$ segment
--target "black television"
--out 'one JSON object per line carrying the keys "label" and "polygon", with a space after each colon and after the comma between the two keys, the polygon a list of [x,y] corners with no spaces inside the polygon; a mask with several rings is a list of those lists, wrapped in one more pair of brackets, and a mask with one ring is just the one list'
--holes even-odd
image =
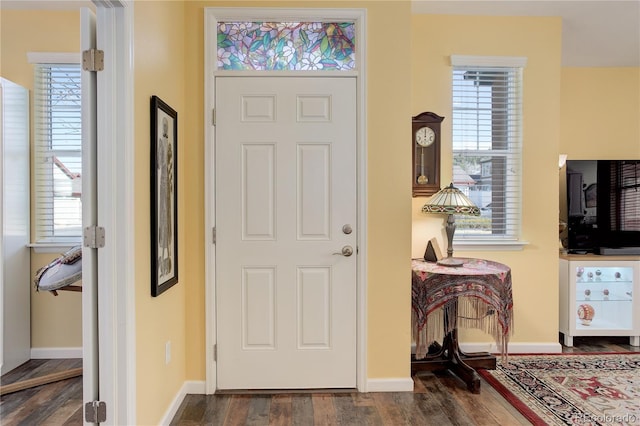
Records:
{"label": "black television", "polygon": [[606,255],[629,254],[640,254],[640,159],[632,160],[567,160],[566,165],[568,238],[567,248],[569,252],[581,254],[594,253]]}

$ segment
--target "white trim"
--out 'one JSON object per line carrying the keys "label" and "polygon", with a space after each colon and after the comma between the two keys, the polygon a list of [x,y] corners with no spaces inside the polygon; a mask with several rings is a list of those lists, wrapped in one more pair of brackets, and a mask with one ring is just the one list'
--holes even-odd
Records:
{"label": "white trim", "polygon": [[95,11],[95,5],[89,0],[57,0],[53,1],[49,0],[4,0],[0,1],[1,9],[26,10],[77,10],[83,7],[87,7],[94,11]]}
{"label": "white trim", "polygon": [[396,378],[374,379],[368,379],[366,384],[367,392],[413,392],[414,388],[414,383],[413,378],[410,377],[406,378]]}
{"label": "white trim", "polygon": [[30,353],[31,359],[59,359],[82,358],[83,354],[82,347],[41,347],[37,348],[31,348]]}
{"label": "white trim", "polygon": [[81,244],[81,240],[79,238],[77,241],[73,242],[46,243],[33,243],[27,244],[27,247],[31,248],[34,253],[62,253],[67,251],[73,247],[77,246]]}
{"label": "white trim", "polygon": [[[562,353],[562,345],[558,342],[516,342],[508,344],[508,354],[522,354],[535,353],[539,354],[552,353]],[[460,343],[460,349],[464,352],[470,353],[475,352],[488,352],[494,354],[499,354],[500,350],[496,344],[491,342],[486,342],[482,343]],[[411,353],[415,355],[415,342],[413,342],[411,346]]]}
{"label": "white trim", "polygon": [[[297,9],[283,8],[249,8],[227,7],[213,7],[211,8],[205,8],[205,15],[218,18],[216,21],[229,21],[236,20],[240,21],[271,20],[277,22],[282,22],[290,20],[332,22],[339,21],[359,21],[363,16],[364,9],[334,8],[330,9],[320,8],[301,8]],[[356,38],[359,44],[362,40]]]}
{"label": "white trim", "polygon": [[[356,70],[358,96],[357,101],[357,169],[358,248],[357,265],[357,354],[356,384],[359,391],[366,392],[368,388],[367,373],[367,230],[367,146],[366,73],[366,9],[336,9],[224,8],[205,8],[204,18],[205,50],[205,99],[204,112],[205,134],[205,164],[215,164],[215,143],[211,115],[214,105],[214,75],[250,75],[251,72],[216,71],[216,45],[207,40],[216,40],[215,23],[219,20],[247,20],[266,19],[281,21],[290,19],[311,20],[345,20],[355,22],[358,47],[356,51]],[[216,366],[213,355],[213,349],[216,342],[215,283],[215,246],[212,242],[212,230],[215,226],[215,168],[205,166],[205,309],[206,393],[210,394],[215,392],[216,384]],[[340,76],[353,76],[355,72],[340,72]],[[338,74],[323,72],[323,76]],[[294,74],[283,72],[284,76]],[[271,75],[262,72],[260,76]],[[309,75],[309,71],[302,74]]]}
{"label": "white trim", "polygon": [[98,286],[99,319],[100,377],[100,400],[107,402],[107,414],[108,424],[136,424],[136,403],[135,276],[134,226],[133,215],[129,213],[134,211],[134,119],[133,96],[133,2],[129,0],[94,0],[97,14],[97,48],[105,52],[105,69],[98,73],[98,142],[97,153],[101,166],[98,171],[98,192],[99,224],[106,229],[106,246],[98,250],[98,281],[103,284]]}
{"label": "white trim", "polygon": [[462,55],[451,55],[450,58],[451,62],[451,66],[488,66],[505,67],[524,68],[527,63],[527,57],[497,56],[484,56]]}
{"label": "white trim", "polygon": [[357,192],[358,226],[357,233],[358,237],[357,276],[357,343],[357,389],[361,392],[367,392],[368,366],[368,320],[368,278],[367,274],[368,266],[368,235],[367,184],[368,180],[367,127],[367,47],[366,43],[367,37],[367,9],[353,10],[356,22],[356,40],[358,44],[356,50],[356,62],[359,73],[357,90],[359,94],[357,100],[357,130],[358,134],[357,147]]}
{"label": "white trim", "polygon": [[530,244],[528,241],[519,241],[497,240],[479,240],[475,241],[467,240],[460,240],[453,243],[454,251],[458,250],[459,251],[519,251],[524,249],[524,247]]}
{"label": "white trim", "polygon": [[[562,345],[558,342],[517,342],[508,344],[508,354],[520,354],[537,353],[541,354],[548,353],[562,353]],[[470,353],[475,352],[488,352],[494,354],[499,354],[500,350],[495,343],[460,343],[460,349],[464,352]]]}
{"label": "white trim", "polygon": [[217,341],[216,329],[217,329],[215,304],[216,294],[215,278],[216,272],[216,250],[212,234],[216,224],[215,219],[215,172],[214,167],[207,167],[208,164],[215,164],[215,145],[214,132],[211,114],[214,108],[214,82],[211,76],[213,71],[211,64],[216,57],[217,47],[214,43],[208,43],[207,40],[216,40],[216,34],[210,22],[215,20],[213,9],[205,8],[204,19],[204,29],[205,39],[204,43],[205,77],[204,85],[205,91],[204,101],[205,145],[204,167],[205,173],[205,230],[204,234],[205,260],[205,389],[207,394],[213,394],[216,389],[217,379],[216,370],[217,366],[214,353],[214,346]]}
{"label": "white trim", "polygon": [[33,64],[45,64],[49,63],[54,64],[81,64],[81,54],[78,52],[69,53],[47,52],[27,52],[27,57],[28,63]]}
{"label": "white trim", "polygon": [[226,76],[239,77],[299,77],[302,75],[305,77],[357,77],[360,72],[351,70],[347,71],[331,71],[313,70],[303,71],[287,70],[277,71],[267,70],[261,71],[257,70],[244,70],[240,71],[232,70],[216,70],[214,75],[222,77]]}
{"label": "white trim", "polygon": [[159,424],[165,426],[170,425],[179,408],[187,394],[205,394],[206,387],[204,381],[186,381],[177,393],[160,421]]}

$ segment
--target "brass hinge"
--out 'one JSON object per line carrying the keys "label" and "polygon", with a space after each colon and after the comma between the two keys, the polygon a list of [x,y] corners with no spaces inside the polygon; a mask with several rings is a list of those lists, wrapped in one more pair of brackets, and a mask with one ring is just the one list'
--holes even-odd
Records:
{"label": "brass hinge", "polygon": [[106,422],[106,403],[101,401],[92,401],[85,404],[85,421],[88,423],[99,423]]}
{"label": "brass hinge", "polygon": [[95,72],[96,71],[102,71],[104,68],[104,51],[95,49],[90,49],[82,52],[82,66],[83,70]]}
{"label": "brass hinge", "polygon": [[94,248],[103,248],[105,245],[105,230],[103,227],[95,226],[95,225],[84,228],[83,235],[83,242],[85,247]]}
{"label": "brass hinge", "polygon": [[213,356],[214,362],[217,362],[217,344],[214,344],[213,349]]}

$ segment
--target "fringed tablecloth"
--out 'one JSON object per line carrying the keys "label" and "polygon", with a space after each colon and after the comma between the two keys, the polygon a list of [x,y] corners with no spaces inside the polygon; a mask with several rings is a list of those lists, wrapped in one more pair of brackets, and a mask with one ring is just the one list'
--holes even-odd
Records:
{"label": "fringed tablecloth", "polygon": [[[412,259],[412,313],[413,335],[416,345],[415,359],[425,359],[430,344],[434,341],[441,341],[445,334],[460,326],[464,327],[480,329],[493,336],[503,357],[507,355],[507,347],[513,328],[513,303],[511,283],[511,272],[508,266],[495,262],[486,260],[465,258],[462,267],[448,267],[418,259]],[[457,311],[457,317],[455,312],[445,312],[449,309]],[[457,299],[457,303],[449,303]]]}

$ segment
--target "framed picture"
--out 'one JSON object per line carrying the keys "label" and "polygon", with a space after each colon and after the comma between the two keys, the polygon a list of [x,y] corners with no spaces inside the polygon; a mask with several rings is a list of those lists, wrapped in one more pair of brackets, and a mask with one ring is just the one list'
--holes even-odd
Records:
{"label": "framed picture", "polygon": [[151,192],[151,206],[150,210],[151,222],[151,295],[155,297],[167,290],[178,282],[178,262],[177,219],[178,214],[177,203],[177,127],[178,123],[177,112],[156,96],[152,96],[150,105],[151,121],[151,148],[150,152],[151,164],[150,172]]}

